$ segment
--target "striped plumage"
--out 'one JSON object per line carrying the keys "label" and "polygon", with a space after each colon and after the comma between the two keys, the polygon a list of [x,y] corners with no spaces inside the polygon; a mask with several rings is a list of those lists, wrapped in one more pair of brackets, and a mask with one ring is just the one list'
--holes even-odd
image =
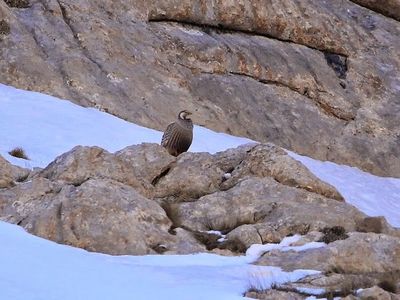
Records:
{"label": "striped plumage", "polygon": [[193,134],[193,124],[191,119],[186,117],[191,114],[188,110],[182,110],[178,115],[178,120],[168,125],[164,133],[162,138],[161,145],[166,148],[170,155],[176,156],[188,150],[192,142]]}

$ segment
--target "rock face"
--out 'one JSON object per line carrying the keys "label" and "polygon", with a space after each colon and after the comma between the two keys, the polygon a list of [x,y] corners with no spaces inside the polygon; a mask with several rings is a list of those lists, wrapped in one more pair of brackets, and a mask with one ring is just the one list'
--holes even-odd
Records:
{"label": "rock face", "polygon": [[229,1],[160,0],[100,1],[25,0],[21,1],[0,1],[0,82],[21,88],[39,91],[70,99],[84,106],[95,106],[128,120],[161,130],[173,119],[180,108],[196,109],[195,122],[213,129],[279,145],[313,157],[354,165],[380,175],[400,177],[400,126],[398,121],[399,101],[400,43],[399,2],[395,0],[376,1],[370,0],[345,1],[287,0],[278,2],[233,0]]}

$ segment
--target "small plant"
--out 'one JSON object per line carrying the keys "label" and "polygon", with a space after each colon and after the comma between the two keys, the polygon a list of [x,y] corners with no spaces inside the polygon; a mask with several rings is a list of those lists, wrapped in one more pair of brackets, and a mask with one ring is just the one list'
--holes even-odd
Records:
{"label": "small plant", "polygon": [[23,148],[19,147],[18,147],[16,148],[15,148],[8,152],[10,155],[15,157],[27,160],[29,160],[29,159],[25,152]]}
{"label": "small plant", "polygon": [[341,226],[335,226],[331,227],[326,227],[322,229],[322,233],[324,233],[324,236],[318,241],[328,244],[337,240],[343,240],[347,238],[348,238],[348,236],[345,231],[345,229]]}

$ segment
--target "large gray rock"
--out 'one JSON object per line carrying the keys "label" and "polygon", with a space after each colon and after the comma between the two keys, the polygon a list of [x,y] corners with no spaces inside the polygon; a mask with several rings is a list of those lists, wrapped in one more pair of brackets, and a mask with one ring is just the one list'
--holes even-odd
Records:
{"label": "large gray rock", "polygon": [[[135,123],[162,130],[176,115],[181,108],[196,110],[195,122],[213,129],[247,137],[264,142],[270,141],[300,153],[315,157],[353,165],[380,175],[400,177],[400,129],[398,119],[400,84],[398,74],[400,70],[400,26],[398,20],[398,0],[354,0],[365,8],[349,1],[288,0],[271,3],[267,0],[252,2],[240,0],[224,1],[165,0],[95,1],[30,0],[30,5],[25,8],[10,7],[0,1],[0,16],[4,29],[0,35],[0,82],[26,89],[40,91],[72,100],[84,106],[95,106]],[[388,18],[372,10],[395,18]]]}
{"label": "large gray rock", "polygon": [[268,177],[263,178],[252,178],[244,179],[227,191],[223,191],[204,196],[194,202],[180,203],[177,209],[176,218],[181,226],[195,230],[220,230],[228,232],[244,224],[249,224],[255,227],[254,235],[260,236],[263,242],[277,242],[288,234],[305,233],[309,230],[320,230],[327,226],[342,226],[347,230],[355,230],[357,222],[365,216],[351,205],[310,192],[281,184]]}

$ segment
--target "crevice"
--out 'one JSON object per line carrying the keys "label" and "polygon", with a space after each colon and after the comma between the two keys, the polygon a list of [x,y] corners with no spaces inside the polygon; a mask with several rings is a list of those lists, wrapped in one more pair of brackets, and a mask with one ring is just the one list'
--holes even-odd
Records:
{"label": "crevice", "polygon": [[347,61],[347,57],[341,55],[329,53],[324,53],[324,56],[326,60],[328,65],[333,69],[337,76],[341,79],[345,79],[348,68]]}
{"label": "crevice", "polygon": [[290,89],[290,90],[308,98],[312,100],[313,100],[309,95],[307,92],[303,93],[300,92],[300,91],[293,87],[289,85],[274,80],[270,80],[259,78],[257,78],[249,74],[243,73],[242,72],[228,71],[228,74],[247,77],[257,81],[264,84],[270,85],[274,85],[280,87],[284,87]]}
{"label": "crevice", "polygon": [[171,168],[170,164],[169,166],[168,166],[163,170],[162,171],[160,174],[153,178],[153,180],[151,182],[152,185],[155,186],[156,186],[158,182],[170,172]]}
{"label": "crevice", "polygon": [[[307,88],[305,88],[303,94],[297,89],[289,85],[277,81],[264,79],[255,77],[249,74],[238,72],[233,71],[229,71],[226,73],[233,75],[246,77],[267,85],[273,85],[279,87],[283,87],[289,89],[294,92],[313,101],[322,111],[324,113],[328,116],[348,122],[349,121],[354,120],[354,116],[348,113],[342,112],[326,103],[322,102],[318,97],[311,97],[309,93]],[[216,75],[220,75],[224,73],[219,74],[202,70],[199,72],[206,74]],[[322,90],[318,92],[323,92]]]}
{"label": "crevice", "polygon": [[[350,0],[353,3],[359,6],[374,12],[375,13],[376,13],[385,17],[392,19],[396,21],[400,21],[400,13],[396,15],[397,14],[391,13],[389,11],[389,7],[388,10],[379,9],[379,7],[368,6],[362,3],[362,1]],[[396,12],[396,9],[393,9],[393,12]],[[380,1],[377,1],[377,3],[380,3]]]}
{"label": "crevice", "polygon": [[107,72],[103,70],[102,66],[89,55],[87,50],[82,43],[79,37],[79,33],[74,30],[70,17],[69,17],[65,7],[63,4],[61,4],[60,0],[57,0],[61,10],[62,17],[65,23],[69,28],[72,33],[74,38],[85,56],[85,57],[98,67],[100,71],[106,74],[107,74]]}
{"label": "crevice", "polygon": [[57,231],[57,241],[63,243],[64,243],[63,228],[62,215],[63,217],[63,202],[60,202],[60,203],[57,208],[56,213],[57,227],[56,225]]}
{"label": "crevice", "polygon": [[76,226],[72,223],[70,227],[71,231],[71,232],[77,241],[79,241],[80,240],[79,235],[77,231],[77,230]]}
{"label": "crevice", "polygon": [[308,44],[298,43],[291,40],[287,39],[280,38],[266,33],[255,32],[250,30],[240,29],[228,27],[221,24],[217,25],[204,24],[188,21],[176,20],[176,19],[160,17],[150,17],[147,22],[154,23],[168,23],[184,25],[195,27],[207,34],[210,34],[211,31],[221,34],[226,34],[239,33],[252,36],[256,36],[263,37],[275,40],[282,42],[303,46],[313,50],[319,51],[325,53],[330,53],[339,55],[347,57],[347,53],[339,53],[333,52],[327,49],[314,47]]}
{"label": "crevice", "polygon": [[264,239],[263,239],[261,234],[260,233],[258,228],[255,228],[258,236],[259,236],[261,243],[264,244],[265,243]]}

